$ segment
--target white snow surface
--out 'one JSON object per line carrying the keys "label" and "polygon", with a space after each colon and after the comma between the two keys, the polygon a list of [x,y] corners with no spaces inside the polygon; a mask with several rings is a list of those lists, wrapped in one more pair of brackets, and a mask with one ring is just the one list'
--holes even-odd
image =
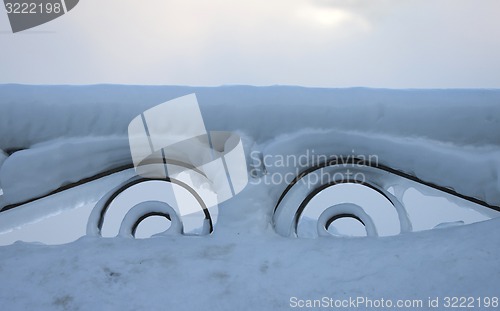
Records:
{"label": "white snow surface", "polygon": [[[145,239],[83,237],[72,243],[56,246],[20,242],[0,248],[1,310],[288,310],[291,299],[345,299],[363,297],[370,299],[422,299],[426,311],[429,297],[439,297],[442,305],[445,296],[499,297],[500,218],[472,224],[379,238],[338,238],[296,239],[282,237],[274,231],[271,219],[274,206],[285,185],[271,186],[261,184],[248,186],[238,196],[219,205],[218,225],[211,236],[164,236]],[[313,147],[318,154],[369,154],[378,154],[381,163],[497,205],[500,197],[500,90],[421,90],[311,89],[296,87],[274,87],[260,88],[239,86],[214,88],[108,86],[36,86],[4,85],[0,88],[0,148],[8,153],[17,149],[26,149],[9,155],[0,168],[0,180],[4,193],[0,198],[12,203],[54,190],[61,185],[131,161],[125,140],[129,121],[146,109],[170,99],[190,93],[196,93],[208,129],[242,132],[248,152],[256,150],[265,154],[300,154]],[[86,204],[89,200],[59,193],[61,201]],[[60,207],[55,205],[46,209],[58,214]],[[89,192],[99,184],[85,186]],[[265,167],[272,174],[274,167]],[[344,310],[364,310],[360,307]]]}
{"label": "white snow surface", "polygon": [[[4,310],[246,310],[290,310],[290,297],[305,299],[364,297],[371,299],[422,299],[426,305],[428,297],[440,297],[441,307],[433,310],[444,310],[442,303],[445,296],[486,297],[498,297],[500,242],[500,218],[471,225],[383,238],[320,239],[289,239],[273,234],[271,227],[260,234],[248,235],[248,228],[237,226],[252,223],[247,221],[237,221],[233,231],[222,230],[205,237],[173,236],[136,240],[121,238],[110,239],[85,237],[73,243],[62,246],[48,246],[20,243],[0,248],[0,271],[2,283],[0,298]],[[344,310],[375,310],[361,306]],[[425,305],[412,310],[432,310]],[[227,218],[222,223],[228,224],[233,219]]]}
{"label": "white snow surface", "polygon": [[195,92],[208,130],[238,131],[247,138],[247,145],[265,153],[303,154],[308,148],[327,155],[363,154],[379,156],[380,163],[398,169],[425,180],[496,205],[500,203],[500,101],[500,90],[395,90],[356,88],[346,89],[327,89],[277,86],[271,87],[232,86],[218,87],[142,86],[97,85],[93,86],[46,86],[0,85],[0,149],[7,151],[22,149],[8,157],[0,168],[0,183],[3,189],[3,205],[21,202],[46,194],[64,185],[131,161],[126,135],[129,122],[146,109],[180,96]]}
{"label": "white snow surface", "polygon": [[12,154],[1,168],[0,179],[0,184],[4,185],[4,199],[10,203],[20,202],[32,198],[39,197],[66,184],[77,182],[86,177],[96,175],[106,170],[130,164],[128,141],[127,137],[94,137],[86,138],[80,137],[71,139],[62,139],[36,145],[31,148],[19,151]]}

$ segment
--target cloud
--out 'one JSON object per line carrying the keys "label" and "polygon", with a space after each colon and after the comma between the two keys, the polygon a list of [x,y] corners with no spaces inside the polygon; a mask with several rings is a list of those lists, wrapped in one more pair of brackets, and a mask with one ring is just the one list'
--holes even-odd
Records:
{"label": "cloud", "polygon": [[371,29],[371,25],[367,19],[353,11],[346,9],[335,7],[325,7],[309,5],[305,5],[297,8],[297,15],[302,18],[306,19],[309,23],[330,29],[331,30],[341,30],[345,27],[353,28],[357,28],[364,31],[368,31]]}
{"label": "cloud", "polygon": [[[175,84],[201,85],[244,84],[266,85],[273,84],[291,84],[313,86],[444,87],[500,87],[497,73],[500,69],[500,22],[495,14],[500,10],[500,2],[493,0],[482,1],[480,7],[475,1],[463,0],[452,1],[442,0],[434,2],[387,0],[374,1],[300,0],[261,0],[245,1],[223,0],[204,1],[186,0],[85,0],[66,15],[31,32],[14,36],[6,32],[1,34],[0,82],[47,83],[102,83]],[[0,14],[0,27],[8,28],[6,17]]]}

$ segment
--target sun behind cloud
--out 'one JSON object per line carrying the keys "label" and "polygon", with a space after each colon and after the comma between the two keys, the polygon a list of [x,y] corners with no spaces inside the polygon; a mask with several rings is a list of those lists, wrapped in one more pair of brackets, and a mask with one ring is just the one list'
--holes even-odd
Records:
{"label": "sun behind cloud", "polygon": [[354,28],[364,31],[368,31],[371,29],[371,25],[368,20],[363,17],[362,16],[351,11],[343,8],[319,6],[316,6],[309,4],[298,7],[297,16],[309,22],[310,24],[330,29],[331,30],[340,30],[345,27]]}

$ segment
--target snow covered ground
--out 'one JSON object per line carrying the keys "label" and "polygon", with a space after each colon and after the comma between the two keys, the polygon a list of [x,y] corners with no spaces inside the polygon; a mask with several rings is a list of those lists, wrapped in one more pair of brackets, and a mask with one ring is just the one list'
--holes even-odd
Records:
{"label": "snow covered ground", "polygon": [[[291,299],[321,299],[325,297],[337,299],[364,297],[371,299],[393,299],[422,299],[424,307],[420,310],[432,310],[427,305],[429,297],[440,299],[440,307],[435,309],[444,310],[444,300],[446,296],[483,297],[498,297],[500,242],[500,219],[466,226],[383,238],[329,239],[289,239],[276,235],[269,226],[262,234],[248,234],[250,221],[239,221],[231,226],[230,218],[219,221],[233,228],[219,231],[208,237],[162,237],[144,240],[83,238],[76,242],[62,246],[48,246],[20,243],[0,248],[0,273],[2,282],[0,296],[4,310],[287,310],[291,308]],[[364,310],[365,304],[344,310]],[[242,207],[238,210],[243,213],[246,208]]]}
{"label": "snow covered ground", "polygon": [[[85,237],[69,244],[54,246],[22,242],[0,247],[0,301],[7,310],[232,310],[286,310],[316,298],[388,300],[409,299],[422,301],[422,309],[430,309],[428,299],[439,299],[439,309],[444,309],[446,297],[472,297],[484,303],[477,309],[485,309],[484,300],[499,296],[500,218],[455,227],[459,208],[445,205],[445,201],[457,203],[445,195],[435,206],[425,200],[422,208],[414,207],[407,212],[420,221],[423,229],[443,228],[379,238],[288,238],[277,234],[272,224],[273,210],[287,183],[266,183],[276,172],[282,176],[308,168],[300,165],[280,165],[277,161],[284,155],[298,157],[313,150],[316,155],[374,155],[381,164],[492,205],[500,205],[500,90],[424,90],[312,89],[296,87],[276,87],[260,88],[240,86],[212,88],[108,86],[36,86],[0,85],[0,188],[0,207],[44,196],[60,187],[131,162],[126,134],[128,123],[144,110],[175,97],[196,93],[208,129],[238,132],[243,138],[250,168],[256,168],[249,185],[238,196],[219,205],[219,220],[212,235],[203,237],[183,236],[157,237],[143,240]],[[0,213],[0,233],[47,222],[63,242],[74,240],[83,229],[94,202],[115,185],[131,176],[129,170]],[[443,224],[428,217],[441,208],[454,221]],[[70,223],[46,217],[71,213]],[[27,240],[34,241],[45,227],[35,227]],[[368,305],[361,304],[347,309],[358,310]],[[9,243],[21,236],[11,235]]]}

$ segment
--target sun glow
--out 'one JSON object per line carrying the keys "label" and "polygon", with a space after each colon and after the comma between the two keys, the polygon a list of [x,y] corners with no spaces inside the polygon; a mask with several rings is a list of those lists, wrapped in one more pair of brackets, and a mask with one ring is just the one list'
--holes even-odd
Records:
{"label": "sun glow", "polygon": [[298,16],[303,19],[318,26],[329,28],[339,28],[347,26],[356,26],[364,30],[368,30],[370,27],[369,23],[362,17],[347,10],[338,8],[325,7],[309,6],[303,6],[298,11]]}

